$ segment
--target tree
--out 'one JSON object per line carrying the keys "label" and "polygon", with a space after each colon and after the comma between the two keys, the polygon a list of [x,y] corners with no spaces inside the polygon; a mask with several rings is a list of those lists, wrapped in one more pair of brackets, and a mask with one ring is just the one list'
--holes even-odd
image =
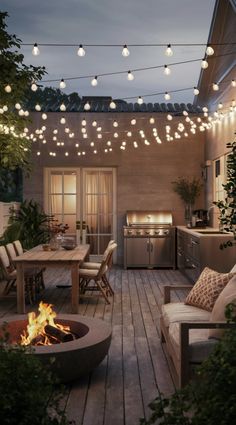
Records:
{"label": "tree", "polygon": [[227,143],[227,148],[232,149],[227,158],[227,183],[222,185],[226,193],[226,198],[222,201],[212,202],[220,209],[220,216],[219,220],[224,229],[225,230],[233,233],[234,241],[228,241],[220,245],[221,250],[222,249],[236,244],[236,139],[235,141]]}
{"label": "tree", "polygon": [[16,104],[23,105],[26,94],[33,81],[41,80],[46,71],[44,67],[35,67],[31,65],[26,65],[23,63],[24,57],[20,50],[21,40],[14,35],[9,35],[6,30],[7,26],[5,20],[8,15],[7,12],[0,12],[0,67],[1,71],[0,76],[0,168],[13,170],[19,167],[23,169],[29,169],[29,157],[31,145],[31,141],[28,137],[25,129],[29,120],[21,106],[19,111],[15,106]]}

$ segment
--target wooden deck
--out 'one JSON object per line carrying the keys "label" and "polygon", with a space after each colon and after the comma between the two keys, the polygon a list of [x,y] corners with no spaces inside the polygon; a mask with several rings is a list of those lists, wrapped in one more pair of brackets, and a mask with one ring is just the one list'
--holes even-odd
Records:
{"label": "wooden deck", "polygon": [[[100,296],[86,296],[82,301],[79,307],[79,314],[100,318],[112,324],[113,333],[109,354],[100,365],[90,375],[66,387],[64,398],[64,404],[68,418],[75,421],[76,425],[138,425],[140,417],[149,416],[150,411],[148,405],[156,396],[160,392],[166,395],[172,393],[174,388],[164,353],[160,342],[159,323],[160,307],[163,297],[163,285],[169,283],[188,283],[179,271],[169,270],[125,270],[113,267],[109,279],[115,293],[114,298],[110,305],[106,305],[104,299]],[[55,285],[69,285],[70,272],[66,270],[47,269],[45,273],[45,280],[46,288],[40,295],[40,300],[54,304],[57,313],[70,313],[71,305],[70,288],[59,288]],[[0,316],[5,318],[16,313],[16,294],[12,292],[7,297],[0,297]],[[184,290],[174,295],[178,300],[184,297]],[[37,306],[27,306],[27,311],[37,310]]]}

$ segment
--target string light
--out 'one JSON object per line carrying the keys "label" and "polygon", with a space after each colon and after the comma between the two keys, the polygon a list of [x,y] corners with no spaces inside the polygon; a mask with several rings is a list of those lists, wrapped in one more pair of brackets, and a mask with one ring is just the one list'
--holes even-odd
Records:
{"label": "string light", "polygon": [[60,111],[64,112],[65,110],[66,112],[66,107],[64,103],[63,102],[60,106]]}
{"label": "string light", "polygon": [[81,119],[83,120],[81,122],[82,126],[86,126],[87,123],[85,119]]}
{"label": "string light", "polygon": [[208,63],[206,59],[203,59],[201,63],[201,68],[203,69],[207,69],[208,67]]}
{"label": "string light", "polygon": [[45,120],[47,119],[47,114],[45,113],[42,114],[42,119]]}
{"label": "string light", "polygon": [[193,93],[195,94],[193,95],[198,95],[199,93],[199,89],[196,87],[194,87]]}
{"label": "string light", "polygon": [[65,79],[61,79],[59,86],[62,90],[63,89],[66,88],[66,84],[64,80]]}
{"label": "string light", "polygon": [[85,48],[84,50],[82,43],[81,45],[80,43],[79,48],[77,51],[77,55],[80,57],[84,57],[86,52],[85,53]]}
{"label": "string light", "polygon": [[141,96],[139,96],[137,101],[139,105],[142,105],[143,104],[143,100]]}
{"label": "string light", "polygon": [[134,80],[134,76],[130,70],[128,72],[127,79],[130,81]]}
{"label": "string light", "polygon": [[95,87],[96,85],[97,87],[98,81],[97,76],[95,76],[91,81],[91,85]]}
{"label": "string light", "polygon": [[35,110],[39,112],[41,111],[41,106],[38,104],[35,105]]}
{"label": "string light", "polygon": [[211,56],[214,54],[214,49],[209,45],[207,45],[206,51],[206,55]]}
{"label": "string light", "polygon": [[113,125],[114,127],[118,127],[118,122],[115,120],[114,119]]}
{"label": "string light", "polygon": [[65,117],[61,117],[60,122],[61,124],[65,124],[66,122],[66,121]]}
{"label": "string light", "polygon": [[173,54],[173,50],[171,48],[171,44],[168,44],[166,49],[165,54],[166,56],[171,57]]}
{"label": "string light", "polygon": [[89,111],[91,107],[89,102],[87,101],[84,106],[84,110]]}
{"label": "string light", "polygon": [[164,96],[165,100],[170,100],[171,97],[169,93],[167,92],[166,91]]}
{"label": "string light", "polygon": [[236,81],[233,79],[232,78],[231,85],[232,87],[236,87]]}
{"label": "string light", "polygon": [[129,49],[128,51],[127,45],[125,45],[123,46],[122,55],[124,57],[128,57],[130,54]]}
{"label": "string light", "polygon": [[110,109],[116,109],[116,103],[112,100],[109,105]]}
{"label": "string light", "polygon": [[168,76],[169,74],[170,76],[171,72],[170,68],[166,65],[164,65],[164,74]]}
{"label": "string light", "polygon": [[8,84],[4,87],[4,89],[6,93],[10,93],[12,90],[11,86]]}
{"label": "string light", "polygon": [[92,122],[92,126],[95,127],[97,126],[97,121],[96,120]]}
{"label": "string light", "polygon": [[35,56],[38,56],[40,53],[40,51],[38,47],[37,43],[35,43],[32,50],[32,54]]}
{"label": "string light", "polygon": [[131,125],[135,125],[136,123],[136,119],[134,118],[132,119],[131,120]]}
{"label": "string light", "polygon": [[37,86],[35,82],[34,81],[31,85],[31,90],[34,92],[36,92],[38,87]]}
{"label": "string light", "polygon": [[212,86],[212,87],[214,91],[218,91],[219,89],[219,85],[217,83],[213,83]]}
{"label": "string light", "polygon": [[168,114],[167,116],[167,120],[171,121],[173,118],[171,114]]}

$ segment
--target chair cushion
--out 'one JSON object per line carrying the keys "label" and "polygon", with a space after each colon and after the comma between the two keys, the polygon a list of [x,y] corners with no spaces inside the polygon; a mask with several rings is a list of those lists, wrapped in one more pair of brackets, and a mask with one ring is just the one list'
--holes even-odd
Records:
{"label": "chair cushion", "polygon": [[184,304],[186,303],[180,302],[173,303],[175,302],[171,303],[165,304],[162,307],[162,317],[164,321],[165,327],[169,327],[170,324],[174,322],[191,321],[201,321],[205,322],[209,320],[210,314],[208,311],[192,306]]}
{"label": "chair cushion", "polygon": [[83,262],[82,267],[81,265],[82,269],[99,269],[101,265],[101,263],[93,262]]}
{"label": "chair cushion", "polygon": [[[216,301],[210,316],[210,321],[212,322],[221,321],[225,321],[225,309],[227,305],[228,304],[234,301],[236,301],[236,276],[234,276],[228,283],[224,289],[222,291]],[[220,339],[223,335],[225,331],[226,330],[214,329],[209,329],[209,338],[215,338]]]}
{"label": "chair cushion", "polygon": [[234,273],[221,273],[214,271],[207,267],[202,271],[200,276],[186,298],[185,303],[189,305],[195,306],[206,310],[208,311],[212,311],[214,305],[216,300],[221,292],[232,277],[233,277]]}
{"label": "chair cushion", "polygon": [[[86,278],[86,276],[89,280],[89,278],[92,279],[98,275],[98,270],[96,269],[79,269],[79,277],[82,278]],[[105,273],[107,270],[107,265],[105,268]]]}
{"label": "chair cushion", "polygon": [[[209,340],[208,337],[208,329],[189,329],[189,358],[192,363],[200,363],[208,357],[214,348],[217,341],[213,339]],[[175,322],[170,324],[169,331],[169,336],[170,342],[175,352],[178,359],[180,359],[180,330],[179,323]]]}

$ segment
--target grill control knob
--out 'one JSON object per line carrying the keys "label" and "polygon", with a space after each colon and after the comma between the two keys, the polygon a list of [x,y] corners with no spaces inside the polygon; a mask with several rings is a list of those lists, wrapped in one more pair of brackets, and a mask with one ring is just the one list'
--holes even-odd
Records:
{"label": "grill control knob", "polygon": [[166,229],[164,232],[164,235],[168,235],[169,233],[168,229],[167,231]]}
{"label": "grill control knob", "polygon": [[154,234],[155,233],[157,235],[161,232],[159,230],[155,230]]}
{"label": "grill control knob", "polygon": [[149,235],[150,233],[150,231],[145,231],[145,234]]}
{"label": "grill control knob", "polygon": [[141,235],[141,231],[139,230],[137,230],[136,233],[137,235]]}
{"label": "grill control knob", "polygon": [[132,230],[128,230],[128,234],[131,235],[132,234]]}

